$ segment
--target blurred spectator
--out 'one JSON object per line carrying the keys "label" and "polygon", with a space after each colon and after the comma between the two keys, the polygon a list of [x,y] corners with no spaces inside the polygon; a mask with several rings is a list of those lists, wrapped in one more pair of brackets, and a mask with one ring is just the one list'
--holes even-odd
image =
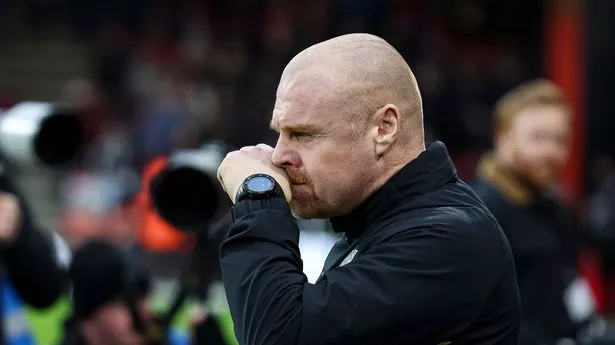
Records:
{"label": "blurred spectator", "polygon": [[80,245],[93,237],[104,238],[118,246],[128,248],[134,243],[136,234],[129,221],[122,212],[122,203],[131,190],[130,185],[119,175],[83,172],[70,174],[63,183],[62,193],[64,209],[60,219],[60,231],[72,247]]}
{"label": "blurred spectator", "polygon": [[130,109],[131,103],[130,98],[130,91],[128,88],[128,71],[133,53],[130,37],[125,26],[115,22],[112,22],[104,26],[100,33],[100,43],[94,56],[93,69],[94,78],[104,97],[109,109],[108,116],[114,116],[123,120],[129,120]]}
{"label": "blurred spectator", "polygon": [[[23,318],[25,317],[23,307],[27,305],[39,309],[48,308],[65,292],[66,283],[65,274],[56,258],[51,238],[39,227],[27,202],[5,170],[0,175],[0,217],[0,254],[2,267],[0,277],[0,290],[3,290],[2,301],[8,303],[0,305],[1,309],[2,324],[0,328],[0,342],[14,344],[22,337],[27,337],[28,330]],[[12,295],[12,290],[17,295]]]}
{"label": "blurred spectator", "polygon": [[62,100],[75,108],[80,117],[79,119],[85,131],[85,140],[88,142],[94,139],[104,130],[103,127],[107,119],[105,118],[103,102],[104,101],[100,91],[91,80],[83,78],[74,78],[67,83],[62,91]]}
{"label": "blurred spectator", "polygon": [[564,200],[554,186],[567,157],[571,126],[571,111],[560,89],[552,82],[545,80],[537,80],[522,84],[502,97],[495,109],[495,150],[482,158],[478,170],[478,177],[473,186],[497,219],[508,238],[514,255],[522,307],[521,345],[557,344],[565,340],[572,344],[615,344],[615,339],[605,333],[604,322],[598,313],[589,285],[579,272],[577,260],[584,241],[575,212]]}
{"label": "blurred spectator", "polygon": [[188,115],[188,110],[187,105],[184,101],[184,86],[170,76],[168,76],[158,83],[159,88],[155,93],[155,98],[151,98],[149,104],[144,105],[138,117],[136,125],[135,147],[137,156],[140,162],[139,166],[148,161],[160,155],[166,155],[176,148],[179,141],[180,131],[185,128],[185,122]]}

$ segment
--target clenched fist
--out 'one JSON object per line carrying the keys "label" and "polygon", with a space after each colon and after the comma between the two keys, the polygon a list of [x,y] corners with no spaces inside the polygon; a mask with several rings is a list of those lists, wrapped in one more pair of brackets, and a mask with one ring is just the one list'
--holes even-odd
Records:
{"label": "clenched fist", "polygon": [[21,227],[21,211],[18,199],[11,194],[5,193],[0,193],[0,244],[10,244],[15,239],[16,239]]}
{"label": "clenched fist", "polygon": [[239,150],[228,153],[218,169],[218,180],[234,204],[237,191],[246,178],[253,174],[259,173],[269,175],[273,177],[283,189],[287,201],[291,200],[291,195],[290,184],[287,176],[283,169],[276,167],[272,162],[273,148],[264,144],[259,144],[256,146],[250,146],[244,147]]}

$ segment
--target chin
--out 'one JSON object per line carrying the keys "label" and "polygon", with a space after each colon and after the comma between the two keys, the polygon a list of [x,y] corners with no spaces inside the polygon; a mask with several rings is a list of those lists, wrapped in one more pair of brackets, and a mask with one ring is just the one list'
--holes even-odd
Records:
{"label": "chin", "polygon": [[557,177],[558,176],[551,173],[544,172],[546,173],[540,174],[534,174],[531,178],[532,182],[538,186],[541,187],[546,187],[550,185],[556,181]]}
{"label": "chin", "polygon": [[291,206],[291,210],[294,217],[298,219],[305,219],[303,220],[320,218],[317,213],[307,209],[294,207]]}
{"label": "chin", "polygon": [[328,218],[327,213],[312,204],[300,203],[291,200],[290,206],[293,216],[299,219],[321,219]]}

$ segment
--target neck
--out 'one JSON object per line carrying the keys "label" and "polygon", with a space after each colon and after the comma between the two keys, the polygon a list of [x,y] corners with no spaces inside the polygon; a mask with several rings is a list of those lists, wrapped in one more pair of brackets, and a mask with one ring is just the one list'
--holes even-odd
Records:
{"label": "neck", "polygon": [[520,182],[526,185],[534,186],[538,187],[532,180],[527,172],[517,164],[516,165],[511,155],[501,151],[496,151],[494,156],[495,164],[506,173],[510,176],[516,179]]}
{"label": "neck", "polygon": [[420,154],[426,150],[425,145],[424,144],[413,148],[406,148],[398,150],[399,154],[395,154],[391,153],[390,157],[383,163],[384,169],[376,176],[374,180],[365,191],[364,199],[368,198],[372,194],[379,189],[398,172],[409,163],[417,158]]}

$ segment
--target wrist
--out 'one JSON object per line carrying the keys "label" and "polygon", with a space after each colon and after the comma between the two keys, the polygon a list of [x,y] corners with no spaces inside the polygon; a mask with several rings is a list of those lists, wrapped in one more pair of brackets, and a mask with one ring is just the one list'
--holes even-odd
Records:
{"label": "wrist", "polygon": [[281,213],[293,218],[289,203],[282,197],[270,197],[260,200],[244,199],[240,202],[236,203],[231,209],[231,224],[239,220],[243,217],[249,214],[261,213],[264,211],[275,211],[275,213]]}

